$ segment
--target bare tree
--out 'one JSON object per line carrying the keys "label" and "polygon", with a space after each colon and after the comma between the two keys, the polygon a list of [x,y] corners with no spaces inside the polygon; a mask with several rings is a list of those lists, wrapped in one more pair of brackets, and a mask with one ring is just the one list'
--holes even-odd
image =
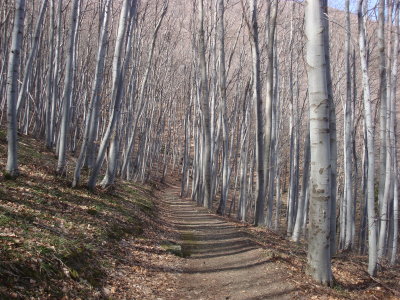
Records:
{"label": "bare tree", "polygon": [[18,82],[20,58],[25,18],[25,0],[15,0],[15,12],[13,29],[12,34],[12,38],[8,64],[7,83],[7,128],[8,150],[6,171],[11,177],[15,177],[19,174],[17,160],[17,118],[16,111],[18,91]]}
{"label": "bare tree", "polygon": [[63,103],[62,110],[62,117],[59,137],[58,156],[57,173],[60,175],[64,175],[66,172],[66,162],[67,140],[69,125],[70,117],[70,113],[71,99],[73,95],[73,75],[75,66],[74,53],[76,49],[75,40],[76,42],[76,35],[78,23],[78,11],[80,3],[80,0],[74,0],[72,10],[70,22],[70,30],[68,44],[66,66],[65,65],[66,73],[64,83]]}
{"label": "bare tree", "polygon": [[329,121],[330,110],[328,90],[327,65],[330,61],[325,61],[325,39],[324,35],[327,28],[324,26],[322,6],[320,1],[316,0],[307,0],[305,9],[307,45],[308,80],[310,111],[310,133],[311,155],[311,188],[310,211],[310,226],[308,250],[308,262],[309,266],[308,271],[313,278],[318,282],[325,285],[332,285],[332,279],[330,247],[331,173],[331,169]]}
{"label": "bare tree", "polygon": [[369,258],[368,271],[371,276],[375,276],[377,265],[377,233],[375,213],[375,202],[374,185],[375,161],[374,154],[375,156],[374,145],[374,127],[372,121],[372,117],[369,79],[367,59],[366,42],[365,23],[364,14],[365,16],[366,7],[363,0],[358,0],[358,18],[359,40],[360,55],[362,75],[363,87],[364,116],[366,129],[367,157],[367,171],[366,186],[367,200],[368,222],[368,243],[369,245],[368,250]]}

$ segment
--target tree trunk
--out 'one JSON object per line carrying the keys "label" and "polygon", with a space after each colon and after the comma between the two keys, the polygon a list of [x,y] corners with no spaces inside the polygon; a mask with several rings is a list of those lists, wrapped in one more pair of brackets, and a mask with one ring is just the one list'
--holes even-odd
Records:
{"label": "tree trunk", "polygon": [[229,166],[229,137],[228,132],[229,132],[227,119],[226,112],[226,104],[227,100],[226,91],[226,78],[225,55],[225,32],[224,25],[225,27],[224,16],[224,0],[218,0],[218,17],[219,21],[218,25],[218,37],[220,46],[219,49],[219,63],[220,61],[219,71],[220,101],[222,123],[223,143],[223,151],[222,155],[223,159],[222,166],[222,179],[221,198],[217,213],[221,215],[225,214],[226,205],[228,194],[230,177]]}
{"label": "tree trunk", "polygon": [[14,177],[18,176],[17,149],[17,116],[16,112],[18,89],[18,82],[20,58],[24,28],[25,12],[25,0],[15,0],[15,12],[11,45],[8,64],[7,83],[7,87],[6,91],[7,97],[7,132],[8,150],[6,170],[8,176]]}
{"label": "tree trunk", "polygon": [[198,52],[199,58],[200,80],[200,104],[203,130],[202,131],[203,136],[202,153],[200,164],[202,164],[202,175],[203,197],[202,202],[204,207],[211,208],[213,200],[211,190],[211,174],[212,170],[211,159],[211,132],[209,96],[207,73],[207,69],[205,53],[204,13],[203,0],[199,0],[198,33]]}
{"label": "tree trunk", "polygon": [[261,95],[260,61],[259,39],[258,35],[257,6],[257,0],[251,0],[251,22],[249,30],[251,35],[253,78],[253,99],[256,111],[256,157],[257,173],[256,194],[257,192],[256,200],[254,226],[263,225],[265,198],[265,163],[264,156],[265,152],[264,123],[264,119],[265,105]]}
{"label": "tree trunk", "polygon": [[374,178],[375,167],[374,150],[374,127],[372,122],[372,118],[370,94],[369,78],[367,60],[366,41],[365,24],[363,4],[363,0],[358,0],[358,18],[359,40],[360,55],[361,63],[363,86],[364,96],[363,94],[364,106],[364,116],[366,128],[366,133],[367,153],[368,157],[366,190],[367,196],[368,226],[368,243],[369,245],[368,250],[369,258],[368,271],[371,276],[376,276],[377,260],[377,233],[375,213],[375,201]]}
{"label": "tree trunk", "polygon": [[26,92],[28,84],[32,70],[32,65],[35,58],[39,42],[41,32],[41,28],[43,24],[43,21],[47,6],[48,0],[43,0],[38,19],[35,27],[33,44],[32,44],[28,58],[25,66],[24,73],[21,86],[18,97],[17,108],[17,114],[23,104],[24,104]]}
{"label": "tree trunk", "polygon": [[116,45],[114,51],[112,77],[112,105],[109,122],[100,144],[99,150],[88,184],[88,188],[91,190],[95,189],[97,177],[103,162],[107,146],[111,138],[116,135],[117,130],[116,125],[120,114],[122,97],[121,71],[122,53],[125,42],[126,29],[128,25],[128,14],[132,4],[136,6],[136,1],[125,0],[123,4],[120,16],[116,41]]}
{"label": "tree trunk", "polygon": [[344,175],[345,179],[344,186],[343,209],[341,212],[345,221],[345,227],[343,232],[341,232],[341,236],[343,236],[343,248],[347,250],[352,248],[354,241],[353,230],[355,219],[355,215],[354,213],[355,209],[353,201],[352,187],[353,183],[352,176],[352,138],[353,134],[352,125],[352,108],[351,83],[350,47],[351,31],[350,22],[350,0],[346,0],[345,7],[346,5],[346,28],[347,30],[345,44],[345,60],[346,82],[346,99],[345,104],[344,127]]}
{"label": "tree trunk", "polygon": [[70,109],[73,92],[73,75],[75,66],[74,59],[74,53],[76,48],[75,43],[75,34],[77,29],[78,19],[78,11],[80,0],[74,0],[72,10],[70,22],[70,31],[67,51],[67,55],[66,66],[65,65],[66,72],[64,84],[63,104],[62,111],[62,117],[59,136],[58,157],[57,170],[57,174],[62,175],[66,175],[66,162],[67,140],[70,117]]}
{"label": "tree trunk", "polygon": [[323,13],[320,1],[316,0],[308,0],[306,3],[306,25],[305,29],[307,37],[307,56],[310,111],[310,134],[311,156],[311,180],[310,225],[308,252],[308,271],[313,278],[319,283],[326,285],[332,285],[332,276],[330,256],[330,247],[331,175],[330,136],[329,130],[330,126],[329,120],[330,110],[328,90],[327,65],[330,61],[326,61],[325,46],[326,41],[324,36],[326,28],[323,19]]}
{"label": "tree trunk", "polygon": [[[80,153],[76,164],[72,186],[75,187],[79,184],[80,174],[83,164],[86,153],[87,153],[88,145],[94,142],[95,137],[94,136],[95,132],[90,132],[91,125],[98,122],[97,117],[99,116],[94,112],[98,109],[97,106],[99,106],[98,101],[100,97],[101,86],[103,79],[104,74],[104,70],[105,54],[108,42],[107,36],[108,32],[108,23],[111,0],[106,0],[104,8],[103,19],[100,36],[96,67],[95,76],[93,81],[91,98],[87,112],[84,133],[84,138],[81,147]],[[92,152],[94,147],[89,147]]]}

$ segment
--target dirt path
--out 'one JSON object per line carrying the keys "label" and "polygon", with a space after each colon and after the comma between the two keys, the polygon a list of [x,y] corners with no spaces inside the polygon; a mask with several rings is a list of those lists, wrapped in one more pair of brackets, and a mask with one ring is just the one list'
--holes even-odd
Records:
{"label": "dirt path", "polygon": [[173,299],[292,299],[296,297],[296,289],[289,278],[284,265],[278,262],[271,256],[269,251],[253,241],[251,235],[235,224],[226,221],[208,212],[202,208],[197,207],[190,201],[180,199],[176,188],[170,188],[165,195],[165,202],[169,208],[171,220],[179,231],[182,239],[182,254],[187,255],[183,269],[179,279],[178,294]]}

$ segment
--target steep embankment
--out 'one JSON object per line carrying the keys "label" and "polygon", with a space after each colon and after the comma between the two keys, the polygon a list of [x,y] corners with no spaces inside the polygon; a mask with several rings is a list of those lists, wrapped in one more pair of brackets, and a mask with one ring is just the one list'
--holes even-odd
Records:
{"label": "steep embankment", "polygon": [[[29,137],[20,137],[19,158],[21,175],[15,180],[7,180],[3,175],[0,179],[0,299],[89,299],[155,299],[173,294],[174,272],[165,272],[166,268],[174,270],[180,261],[176,256],[169,254],[159,245],[172,234],[170,230],[159,216],[154,194],[154,187],[123,182],[119,182],[115,190],[90,193],[84,188],[72,189],[67,179],[56,177],[54,173],[56,161],[53,153],[46,151],[41,142]],[[4,171],[6,160],[6,134],[0,127],[0,169]]]}

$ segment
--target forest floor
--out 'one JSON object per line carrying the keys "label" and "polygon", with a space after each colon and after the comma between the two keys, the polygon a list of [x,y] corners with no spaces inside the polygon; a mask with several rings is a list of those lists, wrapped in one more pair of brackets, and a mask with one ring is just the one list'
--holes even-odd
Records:
{"label": "forest floor", "polygon": [[[21,175],[13,181],[0,175],[0,299],[82,299],[152,299],[156,300],[191,299],[400,299],[400,267],[384,268],[377,278],[370,278],[366,272],[366,257],[348,253],[339,253],[333,260],[334,288],[319,287],[305,274],[306,260],[306,248],[304,243],[296,244],[289,241],[285,235],[218,216],[213,212],[197,206],[188,199],[180,199],[177,176],[169,176],[167,185],[154,182],[145,185],[120,181],[111,189],[105,190],[99,189],[93,193],[84,188],[72,189],[70,180],[75,158],[68,157],[69,164],[67,177],[55,176],[56,157],[42,146],[43,142],[30,137],[19,136],[19,159]],[[6,160],[6,139],[4,130],[0,129],[0,169],[4,171]],[[88,178],[84,171],[83,182]]]}
{"label": "forest floor", "polygon": [[[75,189],[71,188],[71,174],[75,162],[73,157],[68,157],[69,164],[67,177],[55,176],[56,159],[54,154],[43,147],[43,142],[30,137],[19,136],[19,158],[20,176],[12,181],[0,175],[0,299],[35,299],[39,300],[52,299],[72,300],[107,299],[158,299],[173,298],[176,275],[180,270],[181,259],[162,248],[161,244],[176,235],[159,214],[155,194],[158,187],[155,182],[145,185],[120,181],[111,189],[106,190],[98,189],[92,193],[83,187]],[[5,169],[7,146],[5,131],[0,126],[0,171]],[[88,179],[84,171],[83,183]]]}

